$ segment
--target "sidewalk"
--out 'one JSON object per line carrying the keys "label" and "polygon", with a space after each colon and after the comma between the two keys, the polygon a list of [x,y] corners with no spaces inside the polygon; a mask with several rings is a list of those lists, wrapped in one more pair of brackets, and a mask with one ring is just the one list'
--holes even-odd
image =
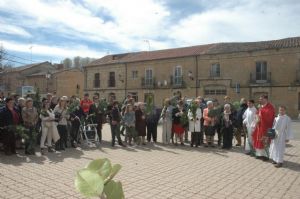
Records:
{"label": "sidewalk", "polygon": [[[252,198],[299,198],[300,194],[300,141],[291,141],[287,148],[284,167],[277,169],[270,163],[255,159],[244,154],[242,148],[235,148],[230,151],[208,148],[192,148],[187,145],[179,147],[148,144],[144,147],[131,147],[123,148],[118,146],[110,148],[110,133],[109,126],[104,126],[104,142],[99,148],[77,149],[68,148],[65,152],[45,155],[41,155],[26,157],[21,150],[19,155],[7,157],[0,153],[0,198],[38,198],[83,198],[74,190],[74,178],[76,170],[80,169],[93,159],[107,157],[114,163],[120,163],[123,167],[115,178],[122,182],[126,198],[133,199],[158,199],[175,198],[179,199],[222,198]],[[159,137],[162,129],[159,129]]]}

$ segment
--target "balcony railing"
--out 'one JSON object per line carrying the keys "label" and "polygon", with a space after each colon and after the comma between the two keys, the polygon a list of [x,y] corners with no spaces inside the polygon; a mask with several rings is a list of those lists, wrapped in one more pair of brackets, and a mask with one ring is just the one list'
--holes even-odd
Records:
{"label": "balcony railing", "polygon": [[108,87],[115,87],[116,86],[116,82],[115,79],[109,79],[108,82]]}
{"label": "balcony railing", "polygon": [[142,77],[141,80],[141,84],[142,88],[154,88],[156,84],[155,78],[151,77],[153,78],[148,78]]}
{"label": "balcony railing", "polygon": [[170,76],[170,86],[173,88],[181,88],[185,87],[185,83],[183,79],[183,76],[179,76],[175,77],[176,76]]}
{"label": "balcony railing", "polygon": [[215,72],[217,71],[210,70],[210,78],[219,78],[221,76],[220,73],[221,72]]}
{"label": "balcony railing", "polygon": [[93,83],[94,87],[95,88],[100,88],[100,80],[94,80],[94,85]]}
{"label": "balcony railing", "polygon": [[250,73],[250,84],[271,84],[271,72],[267,72],[269,73]]}

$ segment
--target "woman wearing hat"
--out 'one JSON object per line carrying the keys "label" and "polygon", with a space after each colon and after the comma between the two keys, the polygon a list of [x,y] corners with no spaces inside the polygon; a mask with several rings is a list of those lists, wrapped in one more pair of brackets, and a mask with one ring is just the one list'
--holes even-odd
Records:
{"label": "woman wearing hat", "polygon": [[68,133],[67,128],[67,119],[69,118],[69,114],[67,112],[67,97],[63,96],[64,97],[61,97],[58,103],[54,109],[54,111],[55,117],[58,123],[57,127],[59,134],[60,138],[61,139],[56,142],[56,146],[55,149],[59,151],[60,150],[65,150],[65,149],[67,146]]}
{"label": "woman wearing hat", "polygon": [[33,106],[33,101],[31,98],[27,98],[26,101],[25,106],[22,110],[22,113],[23,123],[26,129],[28,129],[27,135],[28,137],[25,141],[25,154],[28,155],[34,155],[35,153],[34,147],[35,139],[34,133],[38,119],[38,113],[36,108],[34,107]]}

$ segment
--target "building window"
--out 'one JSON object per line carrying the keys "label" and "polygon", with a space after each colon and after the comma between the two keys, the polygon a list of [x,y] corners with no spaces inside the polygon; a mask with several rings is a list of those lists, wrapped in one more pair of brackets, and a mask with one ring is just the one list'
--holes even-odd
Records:
{"label": "building window", "polygon": [[182,68],[181,66],[177,66],[175,67],[174,76],[174,85],[181,85],[182,83]]}
{"label": "building window", "polygon": [[138,71],[132,71],[132,79],[137,79],[138,77]]}
{"label": "building window", "polygon": [[256,80],[267,80],[267,62],[265,61],[261,61],[263,62],[256,62]]}
{"label": "building window", "polygon": [[204,92],[205,95],[227,95],[227,90],[225,89],[206,89]]}
{"label": "building window", "polygon": [[152,85],[153,83],[153,73],[152,69],[146,69],[145,74],[145,85]]}
{"label": "building window", "polygon": [[115,87],[116,85],[115,76],[115,72],[110,72],[109,74],[108,87]]}
{"label": "building window", "polygon": [[99,73],[95,73],[94,76],[94,88],[100,88],[100,74]]}
{"label": "building window", "polygon": [[211,69],[210,74],[211,77],[220,77],[220,64],[219,63],[215,63],[211,65]]}

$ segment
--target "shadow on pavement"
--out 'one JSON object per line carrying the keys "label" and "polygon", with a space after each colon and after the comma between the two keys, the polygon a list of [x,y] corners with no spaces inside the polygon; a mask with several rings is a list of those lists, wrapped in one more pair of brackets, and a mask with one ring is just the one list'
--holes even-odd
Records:
{"label": "shadow on pavement", "polygon": [[295,162],[288,161],[284,161],[284,163],[283,167],[294,171],[300,172],[300,164]]}
{"label": "shadow on pavement", "polygon": [[4,164],[8,164],[16,166],[21,166],[24,164],[28,163],[45,164],[45,162],[55,163],[60,162],[61,162],[66,158],[70,158],[79,159],[84,153],[80,150],[71,148],[67,148],[65,151],[50,153],[44,154],[46,155],[41,155],[40,151],[36,150],[36,155],[26,155],[24,154],[24,150],[18,150],[18,154],[10,156],[7,156],[0,154],[0,162]]}
{"label": "shadow on pavement", "polygon": [[25,154],[19,153],[18,154],[10,156],[0,155],[1,156],[0,161],[1,163],[6,164],[17,166],[22,166],[24,164],[29,163],[44,164],[45,160],[46,162],[46,157],[33,155],[29,156],[25,156]]}

